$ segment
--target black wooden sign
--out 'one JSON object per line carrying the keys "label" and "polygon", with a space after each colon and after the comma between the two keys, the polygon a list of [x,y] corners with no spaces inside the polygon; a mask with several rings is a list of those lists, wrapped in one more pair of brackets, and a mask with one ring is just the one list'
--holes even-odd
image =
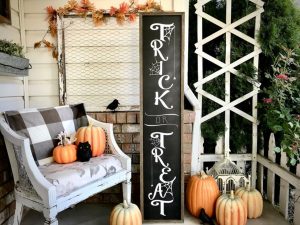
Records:
{"label": "black wooden sign", "polygon": [[183,17],[184,13],[170,13],[148,14],[143,13],[140,17],[141,83],[141,125],[142,129],[141,158],[141,207],[143,216],[143,220],[151,221],[168,220],[169,222],[183,220],[183,195],[182,142],[182,133],[183,85]]}

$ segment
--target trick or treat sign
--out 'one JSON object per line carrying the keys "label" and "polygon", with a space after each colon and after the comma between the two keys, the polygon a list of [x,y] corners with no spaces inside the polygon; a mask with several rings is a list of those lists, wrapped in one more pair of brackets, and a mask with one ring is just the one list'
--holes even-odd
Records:
{"label": "trick or treat sign", "polygon": [[183,78],[182,74],[183,70],[183,39],[182,35],[183,27],[183,13],[171,13],[149,14],[143,13],[140,17],[140,37],[141,89],[141,200],[141,207],[144,221],[178,221],[183,219],[183,192],[182,159],[182,138]]}

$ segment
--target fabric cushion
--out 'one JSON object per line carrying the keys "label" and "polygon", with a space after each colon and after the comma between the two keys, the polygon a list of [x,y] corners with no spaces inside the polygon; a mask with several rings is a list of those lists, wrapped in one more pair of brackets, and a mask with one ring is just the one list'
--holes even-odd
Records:
{"label": "fabric cushion", "polygon": [[88,125],[88,122],[85,110],[83,104],[77,104],[75,105],[70,105],[47,108],[39,109],[26,109],[18,111],[8,111],[4,114],[7,121],[10,127],[20,135],[29,138],[34,159],[38,162],[38,161],[52,156],[52,152],[59,140],[55,138],[61,131],[65,131],[68,133],[72,133],[76,131],[79,127]]}
{"label": "fabric cushion", "polygon": [[122,170],[121,163],[115,156],[109,154],[105,154],[98,157],[91,158],[89,162],[81,162],[77,161],[69,164],[58,164],[54,162],[47,164],[39,166],[41,172],[49,182],[56,186],[57,196],[67,195],[71,192],[84,186],[92,182],[102,178],[107,177],[121,170]]}

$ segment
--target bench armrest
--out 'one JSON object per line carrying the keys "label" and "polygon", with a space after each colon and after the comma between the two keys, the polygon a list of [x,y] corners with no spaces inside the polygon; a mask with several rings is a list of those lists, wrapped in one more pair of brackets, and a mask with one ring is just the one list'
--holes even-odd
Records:
{"label": "bench armrest", "polygon": [[89,123],[94,125],[95,126],[103,128],[106,132],[107,136],[107,142],[112,153],[118,157],[122,164],[122,167],[129,171],[131,171],[131,158],[129,157],[121,150],[116,142],[113,131],[113,124],[109,123],[99,122],[101,121],[96,120],[89,116],[87,116],[88,118]]}
{"label": "bench armrest", "polygon": [[13,172],[15,182],[19,181],[19,176],[17,170],[17,159],[14,152],[13,145],[21,147],[21,152],[24,166],[27,174],[35,190],[41,198],[43,200],[44,204],[50,207],[54,205],[56,201],[56,189],[54,185],[47,181],[45,177],[41,174],[32,155],[29,138],[24,137],[19,135],[9,127],[4,118],[3,115],[0,115],[0,128],[1,132],[5,139],[5,142],[7,149]]}

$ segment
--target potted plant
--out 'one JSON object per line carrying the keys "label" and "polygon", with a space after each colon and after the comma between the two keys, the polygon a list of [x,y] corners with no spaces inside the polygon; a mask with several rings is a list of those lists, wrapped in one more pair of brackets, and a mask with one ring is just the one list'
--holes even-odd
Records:
{"label": "potted plant", "polygon": [[3,75],[25,76],[29,75],[28,74],[28,70],[32,67],[31,66],[28,59],[24,58],[22,51],[23,48],[19,45],[5,40],[0,40],[0,74]]}

